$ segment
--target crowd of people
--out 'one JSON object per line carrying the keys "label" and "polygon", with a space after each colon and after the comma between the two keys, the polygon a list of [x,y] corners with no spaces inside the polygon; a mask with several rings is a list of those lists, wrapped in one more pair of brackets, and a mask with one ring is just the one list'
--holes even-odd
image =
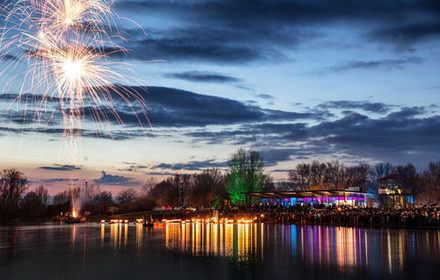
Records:
{"label": "crowd of people", "polygon": [[238,218],[242,216],[257,217],[259,221],[266,223],[295,224],[355,226],[390,226],[413,227],[440,227],[440,207],[436,206],[431,206],[416,208],[398,209],[365,208],[323,207],[298,206],[289,208],[283,207],[259,207],[230,210],[224,211],[222,214],[229,217]]}
{"label": "crowd of people", "polygon": [[282,207],[275,206],[269,207],[256,207],[226,208],[213,213],[213,211],[206,209],[202,211],[189,211],[185,210],[175,211],[156,211],[153,215],[155,221],[160,221],[166,219],[179,219],[183,220],[194,219],[204,219],[218,215],[218,219],[227,219],[237,221],[245,219],[265,223],[308,225],[356,226],[362,226],[367,227],[371,226],[378,227],[383,226],[419,228],[440,227],[440,206],[434,206],[418,207],[403,209],[363,208],[341,207],[320,207],[315,205],[314,207],[308,206]]}

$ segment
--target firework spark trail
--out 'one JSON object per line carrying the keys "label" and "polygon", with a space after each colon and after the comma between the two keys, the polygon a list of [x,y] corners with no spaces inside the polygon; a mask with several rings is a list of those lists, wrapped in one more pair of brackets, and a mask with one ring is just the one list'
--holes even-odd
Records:
{"label": "firework spark trail", "polygon": [[131,109],[142,127],[142,122],[138,115],[139,113],[149,123],[145,110],[145,103],[143,97],[134,90],[113,85],[112,80],[126,81],[126,77],[114,70],[126,70],[127,63],[110,62],[109,56],[118,53],[125,53],[125,49],[113,42],[112,38],[122,39],[115,27],[115,15],[110,8],[115,0],[20,0],[0,6],[5,16],[5,26],[1,31],[0,59],[12,57],[21,51],[22,55],[10,64],[15,67],[19,62],[27,62],[27,70],[24,75],[24,81],[18,97],[27,92],[39,92],[42,97],[38,106],[36,119],[40,120],[40,114],[47,111],[47,100],[56,99],[60,102],[66,136],[79,136],[85,103],[92,103],[91,110],[92,119],[100,123],[109,119],[110,114],[122,124],[121,120],[113,106],[113,96],[118,96],[130,105],[130,100],[134,100],[138,111],[131,105]]}
{"label": "firework spark trail", "polygon": [[[41,115],[48,110],[48,102],[54,100],[60,103],[60,111],[64,121],[64,135],[68,141],[73,162],[75,166],[76,142],[81,134],[81,122],[84,117],[84,109],[89,107],[91,119],[100,126],[112,117],[123,125],[122,121],[113,105],[115,96],[126,102],[142,127],[142,120],[146,120],[150,126],[143,97],[133,89],[115,85],[114,80],[128,82],[127,77],[117,72],[128,72],[127,63],[111,61],[110,56],[116,53],[126,53],[125,49],[118,45],[113,39],[124,40],[117,30],[115,21],[116,17],[112,10],[113,0],[19,0],[15,1],[6,1],[0,5],[0,21],[4,26],[0,28],[0,61],[8,66],[0,72],[0,77],[7,76],[10,69],[19,69],[18,65],[26,64],[26,71],[16,74],[6,81],[5,87],[15,83],[16,79],[22,79],[20,91],[17,95],[17,101],[26,93],[35,93],[36,99],[34,120],[41,121]],[[24,107],[26,116],[27,99]]]}

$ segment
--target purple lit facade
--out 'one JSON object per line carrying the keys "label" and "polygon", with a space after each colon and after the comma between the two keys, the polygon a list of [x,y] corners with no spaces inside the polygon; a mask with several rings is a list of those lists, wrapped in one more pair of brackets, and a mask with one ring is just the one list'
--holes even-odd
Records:
{"label": "purple lit facade", "polygon": [[369,199],[370,194],[363,192],[323,190],[325,191],[307,191],[285,192],[274,192],[250,193],[249,195],[260,198],[260,202],[264,205],[281,205],[285,207],[322,204],[328,206],[342,206],[365,207],[372,206],[371,199]]}

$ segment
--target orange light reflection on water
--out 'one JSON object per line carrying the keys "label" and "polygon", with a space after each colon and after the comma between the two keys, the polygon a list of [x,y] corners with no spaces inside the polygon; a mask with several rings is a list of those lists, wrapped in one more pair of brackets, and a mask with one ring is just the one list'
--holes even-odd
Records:
{"label": "orange light reflection on water", "polygon": [[[396,230],[388,229],[384,230],[344,227],[308,226],[283,225],[245,224],[231,224],[188,222],[184,223],[168,223],[163,227],[156,227],[146,230],[140,223],[134,227],[124,224],[101,225],[100,230],[101,244],[105,244],[105,231],[110,230],[110,245],[116,251],[130,247],[130,230],[136,230],[135,245],[139,256],[149,243],[148,239],[156,233],[161,234],[166,248],[177,251],[182,254],[194,256],[223,257],[229,258],[236,262],[257,262],[262,263],[266,257],[270,259],[289,257],[291,264],[309,265],[324,268],[331,268],[335,267],[342,271],[351,272],[363,267],[378,270],[384,269],[391,274],[397,271],[403,271],[406,264],[410,262],[412,257],[422,254],[434,257],[440,254],[440,232],[436,231],[419,232],[408,230]],[[73,225],[71,233],[72,250],[74,249],[77,236],[77,228]]]}
{"label": "orange light reflection on water", "polygon": [[184,224],[174,223],[169,223],[166,225],[165,242],[167,249],[176,249],[181,252],[195,256],[212,256],[231,257],[240,262],[244,262],[257,259],[263,248],[262,244],[263,240],[261,228],[256,224],[228,224],[204,223],[188,223]]}

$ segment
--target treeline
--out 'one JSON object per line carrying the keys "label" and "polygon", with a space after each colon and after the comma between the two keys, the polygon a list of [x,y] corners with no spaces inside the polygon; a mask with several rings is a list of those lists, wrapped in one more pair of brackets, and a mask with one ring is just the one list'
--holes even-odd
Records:
{"label": "treeline", "polygon": [[183,175],[177,174],[173,177],[170,177],[158,183],[151,181],[144,185],[139,193],[132,189],[127,189],[120,192],[116,198],[120,207],[120,211],[135,211],[139,210],[152,209],[156,207],[164,207],[169,208],[182,207],[205,208],[224,205],[226,200],[229,198],[225,187],[226,181],[225,175],[219,169],[208,169],[202,172],[190,175]]}
{"label": "treeline", "polygon": [[88,188],[80,187],[74,188],[58,193],[51,200],[47,188],[40,186],[34,190],[28,191],[29,187],[27,179],[22,172],[15,169],[6,169],[0,172],[0,221],[10,221],[15,219],[30,220],[42,219],[55,216],[72,211],[72,207],[74,206],[80,209],[98,214],[105,214],[109,207],[117,205],[113,200],[111,192],[100,191],[99,187],[92,186]]}
{"label": "treeline", "polygon": [[125,190],[118,194],[117,198],[121,211],[132,211],[150,209],[157,207],[174,208],[179,207],[190,208],[207,208],[214,207],[218,208],[227,207],[233,205],[248,205],[255,202],[245,193],[274,189],[271,177],[264,170],[264,162],[258,151],[247,151],[240,149],[230,157],[227,171],[223,172],[218,169],[208,169],[199,173],[188,175],[183,175],[177,174],[173,177],[170,177],[156,184],[151,181],[143,186],[141,192],[138,193],[132,189]]}
{"label": "treeline", "polygon": [[[340,190],[352,187],[357,187],[361,190],[376,193],[378,188],[384,187],[391,182],[397,184],[401,187],[411,191],[415,194],[417,202],[421,204],[435,203],[440,202],[440,162],[431,162],[426,170],[419,171],[411,164],[394,166],[389,163],[381,163],[371,166],[367,164],[362,164],[347,167],[338,161],[326,162],[312,161],[314,162],[297,164],[294,169],[289,171],[290,184],[281,184],[281,190],[317,190],[321,189]],[[392,180],[378,180],[380,179],[392,175]]]}
{"label": "treeline", "polygon": [[108,191],[102,191],[99,186],[93,185],[71,188],[56,194],[50,199],[47,188],[41,186],[32,191],[28,191],[27,180],[21,172],[14,169],[1,171],[0,204],[0,220],[10,220],[18,218],[25,220],[32,220],[58,216],[76,209],[83,214],[96,215],[108,215],[108,214],[150,210],[156,207],[163,207],[170,208],[183,207],[206,208],[214,206],[220,207],[225,204],[229,197],[225,187],[226,183],[226,176],[219,169],[208,169],[200,173],[189,175],[177,175],[156,183],[151,179],[138,192],[133,188],[127,188],[121,191],[114,196]]}
{"label": "treeline", "polygon": [[124,212],[149,210],[158,207],[172,208],[189,207],[194,208],[225,207],[231,205],[246,205],[254,202],[245,193],[272,189],[273,185],[270,176],[264,172],[264,162],[257,151],[247,151],[240,149],[230,157],[229,169],[226,173],[218,169],[208,169],[196,174],[178,174],[156,183],[151,179],[138,191],[132,188],[126,188],[114,196],[111,192],[103,191],[96,185],[78,187],[66,190],[57,194],[49,201],[48,190],[42,186],[33,191],[27,192],[28,188],[27,180],[21,172],[13,169],[3,171],[1,175],[0,204],[0,219],[5,220],[17,218],[32,219],[51,217],[77,209],[84,213],[95,215],[106,215],[115,212]]}
{"label": "treeline", "polygon": [[46,188],[41,186],[32,191],[28,191],[27,179],[20,171],[13,169],[3,170],[0,174],[0,220],[8,220],[16,218],[31,219],[50,217],[71,211],[73,207],[93,215],[105,215],[117,212],[143,211],[153,209],[157,207],[174,208],[192,208],[229,207],[235,205],[249,205],[256,201],[246,193],[263,191],[316,190],[324,189],[337,190],[356,187],[363,191],[374,193],[385,184],[380,178],[392,175],[395,179],[392,184],[397,183],[401,187],[409,189],[416,195],[416,203],[421,204],[436,203],[440,201],[440,162],[431,162],[426,170],[419,171],[411,164],[394,166],[389,163],[380,163],[373,166],[366,164],[360,164],[353,166],[345,166],[340,161],[301,163],[288,172],[290,182],[274,184],[270,175],[264,171],[264,162],[257,151],[246,151],[240,148],[229,160],[228,168],[226,172],[216,169],[210,169],[194,174],[178,174],[158,182],[151,179],[138,191],[132,188],[125,189],[115,195],[108,191],[103,191],[97,186],[93,185],[74,188],[58,193],[51,200]]}
{"label": "treeline", "polygon": [[338,161],[326,162],[313,161],[312,163],[302,163],[296,165],[295,169],[289,171],[289,176],[291,183],[291,190],[317,190],[322,189],[341,190],[350,187],[356,187],[363,188],[369,176],[370,168],[367,164],[360,164],[356,166],[346,167]]}
{"label": "treeline", "polygon": [[28,188],[27,178],[23,174],[23,173],[15,169],[6,169],[0,172],[0,220],[11,220],[17,218],[32,219],[49,216],[55,213],[55,209],[50,205],[49,200],[48,190],[42,186],[38,187],[34,191],[26,192]]}

